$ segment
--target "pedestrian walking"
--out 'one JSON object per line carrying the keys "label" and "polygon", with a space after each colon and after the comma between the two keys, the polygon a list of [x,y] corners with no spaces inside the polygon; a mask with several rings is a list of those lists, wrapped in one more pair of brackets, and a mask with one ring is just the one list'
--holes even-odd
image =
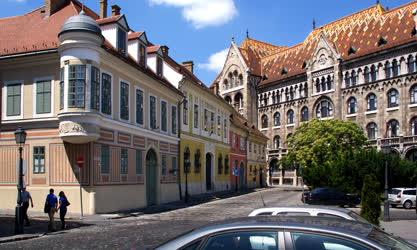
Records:
{"label": "pedestrian walking", "polygon": [[54,193],[54,189],[51,188],[49,194],[48,194],[46,199],[44,212],[47,213],[49,217],[48,230],[54,232],[56,231],[55,227],[54,218],[55,213],[57,210],[58,200],[55,194]]}
{"label": "pedestrian walking", "polygon": [[71,205],[70,204],[64,192],[62,191],[60,191],[59,196],[59,204],[58,208],[60,212],[61,228],[62,229],[66,229],[65,218],[65,216],[67,212],[67,206]]}
{"label": "pedestrian walking", "polygon": [[33,201],[31,195],[27,190],[26,192],[26,187],[23,187],[22,189],[21,196],[23,204],[23,217],[25,224],[25,226],[30,226],[30,222],[27,213],[29,206],[29,200],[31,204],[32,209],[33,207]]}

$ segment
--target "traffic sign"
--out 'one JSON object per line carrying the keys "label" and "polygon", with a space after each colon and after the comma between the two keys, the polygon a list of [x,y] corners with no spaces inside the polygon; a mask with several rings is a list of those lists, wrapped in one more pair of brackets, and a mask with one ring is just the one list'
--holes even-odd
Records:
{"label": "traffic sign", "polygon": [[232,173],[233,171],[233,176],[239,176],[239,172],[240,172],[238,168],[235,166],[234,168],[233,166],[233,170]]}
{"label": "traffic sign", "polygon": [[84,160],[84,156],[81,155],[77,157],[76,162],[78,166],[78,167],[82,168],[83,167],[85,162]]}

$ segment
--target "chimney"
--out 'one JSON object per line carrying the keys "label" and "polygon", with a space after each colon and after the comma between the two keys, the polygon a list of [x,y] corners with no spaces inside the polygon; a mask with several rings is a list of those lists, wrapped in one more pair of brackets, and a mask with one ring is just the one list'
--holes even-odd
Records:
{"label": "chimney", "polygon": [[414,17],[415,25],[415,29],[417,29],[417,9],[414,9],[412,12],[412,13]]}
{"label": "chimney", "polygon": [[107,17],[107,16],[108,0],[100,0],[100,18],[102,19]]}
{"label": "chimney", "polygon": [[111,6],[112,10],[112,16],[115,16],[120,15],[121,8],[117,5],[113,5]]}
{"label": "chimney", "polygon": [[65,5],[67,1],[65,0],[45,0],[45,16],[50,16],[56,12],[64,5]]}
{"label": "chimney", "polygon": [[166,46],[165,45],[161,46],[161,48],[162,54],[164,58],[168,56],[169,48]]}
{"label": "chimney", "polygon": [[193,61],[186,61],[181,64],[186,68],[186,69],[192,73],[193,73],[193,68],[194,64]]}

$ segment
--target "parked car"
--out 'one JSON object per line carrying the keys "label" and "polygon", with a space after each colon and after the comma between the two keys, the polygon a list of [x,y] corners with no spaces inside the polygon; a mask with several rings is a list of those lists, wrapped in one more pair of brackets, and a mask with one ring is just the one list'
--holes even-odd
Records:
{"label": "parked car", "polygon": [[322,187],[314,189],[310,192],[304,192],[302,197],[302,199],[304,195],[304,202],[308,204],[321,205],[336,205],[343,206],[347,205],[353,207],[360,204],[360,199],[359,195],[355,194],[347,194],[340,191],[334,188]]}
{"label": "parked car", "polygon": [[249,214],[249,217],[270,215],[273,216],[312,216],[327,217],[331,217],[350,220],[357,221],[364,223],[368,223],[368,221],[353,211],[343,208],[335,207],[313,206],[315,205],[307,206],[289,206],[277,207],[263,208],[257,209],[253,211]]}
{"label": "parked car", "polygon": [[400,205],[407,209],[411,209],[412,207],[416,205],[416,188],[393,188],[389,190],[388,197],[389,202],[392,207],[395,207]]}
{"label": "parked car", "polygon": [[402,250],[417,250],[415,246],[398,237],[389,234],[374,225],[343,219],[319,217],[264,216],[257,216],[234,219],[199,228],[184,234],[157,247],[156,250],[172,250],[176,249],[189,250],[197,249],[204,250],[224,249],[231,250],[235,249],[248,250],[284,250],[288,249],[299,250],[324,250],[329,249],[336,250],[344,250],[348,249],[353,250],[383,249]]}

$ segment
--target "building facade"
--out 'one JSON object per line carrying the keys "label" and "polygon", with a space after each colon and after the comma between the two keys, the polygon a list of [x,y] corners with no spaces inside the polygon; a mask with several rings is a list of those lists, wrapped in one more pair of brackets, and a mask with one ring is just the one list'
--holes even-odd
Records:
{"label": "building facade", "polygon": [[[226,100],[239,88],[247,89],[254,88],[255,98],[244,95],[244,103],[256,107],[256,125],[269,139],[267,154],[269,167],[274,169],[272,178],[275,183],[297,185],[296,171],[279,171],[279,161],[287,152],[287,140],[302,123],[314,119],[338,119],[354,121],[363,128],[371,144],[378,148],[382,145],[390,145],[393,151],[411,160],[417,160],[416,138],[417,118],[416,98],[417,88],[416,12],[417,4],[415,1],[391,10],[386,10],[379,3],[359,12],[314,29],[302,43],[290,47],[274,45],[248,38],[239,47],[233,41],[223,69],[214,82],[213,87]],[[230,83],[235,72],[248,72],[244,75],[243,88]],[[253,115],[251,111],[244,109],[242,114],[250,119]]]}
{"label": "building facade", "polygon": [[[176,172],[179,147],[179,128],[173,125],[178,118],[176,111],[183,96],[174,86],[148,68],[141,53],[142,45],[147,45],[146,37],[138,36],[134,39],[128,39],[130,29],[126,18],[117,6],[112,6],[112,16],[108,17],[102,3],[102,17],[95,13],[77,1],[56,1],[46,0],[44,6],[22,16],[0,19],[2,30],[0,45],[0,81],[2,89],[2,105],[0,141],[0,195],[2,202],[0,208],[10,208],[15,206],[18,152],[13,133],[19,125],[29,134],[24,146],[25,184],[35,200],[35,210],[42,211],[44,198],[52,186],[57,191],[64,191],[71,202],[71,212],[80,212],[83,203],[83,212],[90,214],[124,210],[158,204],[175,200],[179,198]],[[86,162],[82,168],[76,165],[80,161]]]}

